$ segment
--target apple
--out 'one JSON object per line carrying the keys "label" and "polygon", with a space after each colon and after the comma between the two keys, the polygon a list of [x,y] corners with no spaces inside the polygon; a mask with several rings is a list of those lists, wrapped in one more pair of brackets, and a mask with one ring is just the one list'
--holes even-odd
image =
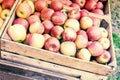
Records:
{"label": "apple", "polygon": [[45,39],[45,43],[47,39],[51,37],[51,35],[47,34],[43,34],[43,35]]}
{"label": "apple", "polygon": [[27,19],[29,23],[30,24],[32,24],[36,22],[42,23],[41,22],[38,16],[36,15],[30,15]]}
{"label": "apple", "polygon": [[87,48],[90,44],[91,46],[91,43],[94,41],[88,41]]}
{"label": "apple", "polygon": [[53,13],[52,18],[52,22],[56,25],[63,25],[67,19],[67,15],[59,11],[55,11],[57,12]]}
{"label": "apple", "polygon": [[29,17],[32,13],[32,9],[31,6],[26,3],[23,3],[19,4],[16,10],[16,12],[17,16],[21,18],[25,18]]}
{"label": "apple", "polygon": [[11,9],[15,2],[15,0],[3,0],[2,4],[2,8],[5,9]]}
{"label": "apple", "polygon": [[93,1],[98,2],[100,0],[95,0]]}
{"label": "apple", "polygon": [[86,16],[87,17],[82,17],[80,20],[80,26],[81,28],[86,30],[87,29],[91,27],[92,27],[93,23],[92,19],[91,18]]}
{"label": "apple", "polygon": [[89,28],[88,27],[87,32],[88,38],[93,41],[98,40],[102,37],[102,33],[99,28],[99,27],[94,26]]}
{"label": "apple", "polygon": [[91,54],[88,49],[84,48],[83,48],[79,50],[78,49],[77,55],[76,53],[77,58],[88,61],[90,61],[91,57]]}
{"label": "apple", "polygon": [[1,17],[0,20],[0,30],[2,26],[4,22],[4,21]]}
{"label": "apple", "polygon": [[62,38],[62,34],[64,30],[62,26],[54,26],[51,30],[51,36],[58,38],[56,39],[61,39]]}
{"label": "apple", "polygon": [[107,38],[108,36],[108,32],[105,28],[101,27],[99,28],[102,33],[102,37],[103,37]]}
{"label": "apple", "polygon": [[[70,0],[59,0],[63,5],[68,6],[70,6],[72,3],[72,1]],[[57,0],[57,1],[58,1],[58,0]]]}
{"label": "apple", "polygon": [[35,11],[34,2],[31,0],[26,0],[22,2],[25,3],[26,3],[31,6],[32,10],[32,15]]}
{"label": "apple", "polygon": [[43,10],[42,8],[41,15],[41,19],[44,20],[51,20],[51,18],[54,12],[54,10],[50,8],[44,8]]}
{"label": "apple", "polygon": [[85,36],[81,34],[82,35],[77,35],[75,42],[76,45],[78,49],[84,48],[87,47],[88,42],[88,38],[85,37],[87,36]]}
{"label": "apple", "polygon": [[73,28],[76,32],[80,30],[80,25],[78,20],[72,18],[68,19],[67,19],[64,25],[63,24],[64,28],[68,28],[69,27]]}
{"label": "apple", "polygon": [[43,47],[45,42],[45,39],[43,35],[42,34],[34,33],[30,33],[32,34],[28,34],[26,40],[27,44],[31,46],[39,49]]}
{"label": "apple", "polygon": [[103,49],[108,49],[110,46],[110,40],[107,38],[103,38],[105,37],[101,38],[98,40],[99,42],[103,47]]}
{"label": "apple", "polygon": [[105,50],[104,50],[101,55],[97,56],[96,59],[97,62],[100,63],[104,64],[110,61],[111,57],[110,52],[109,52]]}
{"label": "apple", "polygon": [[14,24],[20,24],[24,26],[26,30],[28,29],[29,25],[28,21],[26,19],[20,18],[16,18],[13,23]]}
{"label": "apple", "polygon": [[79,5],[77,3],[73,3],[69,6],[72,7],[74,9],[80,9]]}
{"label": "apple", "polygon": [[24,41],[26,38],[26,30],[24,26],[19,24],[13,24],[15,25],[10,25],[12,26],[8,27],[7,31],[10,37],[13,41],[19,41],[17,42],[21,41]]}
{"label": "apple", "polygon": [[47,39],[44,46],[45,46],[45,49],[49,51],[55,52],[59,52],[60,47],[60,43],[58,39],[54,37],[51,37]]}
{"label": "apple", "polygon": [[74,3],[78,4],[80,7],[81,8],[83,8],[87,0],[74,0]]}
{"label": "apple", "polygon": [[50,8],[56,11],[59,11],[63,9],[63,3],[62,5],[61,1],[57,0],[52,0],[50,6]]}
{"label": "apple", "polygon": [[76,52],[76,46],[74,42],[72,41],[65,41],[61,43],[60,48],[60,52],[65,55],[70,56],[75,56]]}
{"label": "apple", "polygon": [[54,25],[50,20],[44,20],[42,23],[44,27],[45,31],[44,29],[44,33],[50,33],[51,29],[55,26]]}
{"label": "apple", "polygon": [[100,19],[95,17],[91,17],[91,18],[93,22],[93,26],[95,26],[99,27],[100,25],[101,20]]}
{"label": "apple", "polygon": [[68,12],[68,16],[69,18],[73,18],[79,20],[80,16],[80,14],[79,9],[73,9]]}
{"label": "apple", "polygon": [[88,38],[86,31],[82,30],[78,30],[80,31],[77,31],[77,35],[83,35],[87,40]]}
{"label": "apple", "polygon": [[5,20],[9,15],[10,11],[10,9],[3,9],[0,15],[1,18]]}
{"label": "apple", "polygon": [[103,10],[99,9],[94,9],[92,12],[96,14],[103,15],[104,15],[104,14]]}
{"label": "apple", "polygon": [[35,3],[35,8],[37,11],[41,11],[42,9],[47,8],[48,5],[46,0],[37,0]]}
{"label": "apple", "polygon": [[44,32],[44,28],[43,24],[39,22],[34,22],[36,23],[31,24],[29,28],[29,32],[32,33],[37,33],[42,34]]}
{"label": "apple", "polygon": [[102,46],[98,41],[96,41],[92,42],[88,47],[88,51],[89,50],[92,56],[98,56],[102,54],[103,50],[104,50]]}
{"label": "apple", "polygon": [[84,9],[83,8],[80,12],[80,18],[88,16],[89,14],[88,10]]}
{"label": "apple", "polygon": [[99,0],[102,2],[106,2],[108,0]]}
{"label": "apple", "polygon": [[73,28],[69,27],[67,29],[66,27],[62,34],[63,40],[68,41],[75,41],[77,34],[76,36],[76,32]]}
{"label": "apple", "polygon": [[86,4],[85,5],[85,9],[89,10],[90,11],[94,10],[96,8],[96,4],[98,4],[93,0],[87,0]]}
{"label": "apple", "polygon": [[102,2],[97,2],[96,9],[103,9],[104,6]]}
{"label": "apple", "polygon": [[33,15],[37,15],[39,18],[40,20],[41,16],[41,13],[36,11],[36,13],[35,11]]}
{"label": "apple", "polygon": [[4,0],[0,0],[0,5],[3,1]]}
{"label": "apple", "polygon": [[2,11],[2,6],[0,4],[0,15]]}

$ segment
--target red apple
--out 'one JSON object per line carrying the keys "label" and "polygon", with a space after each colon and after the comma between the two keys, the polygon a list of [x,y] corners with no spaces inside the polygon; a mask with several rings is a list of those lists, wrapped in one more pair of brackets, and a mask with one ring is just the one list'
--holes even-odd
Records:
{"label": "red apple", "polygon": [[103,9],[104,6],[102,2],[97,2],[96,9]]}
{"label": "red apple", "polygon": [[41,19],[44,20],[51,20],[51,18],[54,12],[54,10],[50,8],[46,8],[42,10],[41,13]]}
{"label": "red apple", "polygon": [[98,56],[102,54],[103,50],[104,50],[102,46],[99,42],[95,41],[93,42],[88,46],[88,50],[89,50],[92,56]]}
{"label": "red apple", "polygon": [[79,8],[83,8],[87,0],[74,0],[74,3],[76,3],[81,7]]}
{"label": "red apple", "polygon": [[41,13],[36,11],[36,13],[35,11],[33,15],[37,15],[40,19],[41,17]]}
{"label": "red apple", "polygon": [[2,8],[7,9],[11,9],[15,2],[15,0],[3,0],[2,4]]}
{"label": "red apple", "polygon": [[79,5],[75,3],[73,3],[69,6],[72,7],[74,9],[80,9]]}
{"label": "red apple", "polygon": [[100,0],[95,0],[93,1],[98,2]]}
{"label": "red apple", "polygon": [[61,39],[62,38],[62,34],[64,30],[62,26],[54,26],[51,30],[51,34],[52,36],[58,38],[56,39]]}
{"label": "red apple", "polygon": [[75,56],[76,52],[76,46],[74,42],[70,41],[65,41],[61,43],[60,48],[60,52],[65,55],[70,56]]}
{"label": "red apple", "polygon": [[97,62],[104,64],[110,61],[111,57],[110,53],[108,51],[104,50],[101,55],[96,58]]}
{"label": "red apple", "polygon": [[[68,6],[70,6],[72,3],[72,1],[70,0],[59,0],[62,4]],[[57,1],[58,1],[58,0],[57,0]]]}
{"label": "red apple", "polygon": [[80,25],[79,21],[73,18],[69,18],[71,19],[67,19],[63,26],[65,27],[63,28],[68,28],[69,27],[73,28],[76,32],[80,30]]}
{"label": "red apple", "polygon": [[27,44],[33,47],[41,49],[39,48],[42,48],[44,46],[45,40],[44,36],[41,34],[35,33],[31,33],[33,34],[28,34],[26,40]]}
{"label": "red apple", "polygon": [[44,32],[44,28],[43,24],[39,22],[34,22],[36,23],[30,24],[29,31],[31,33],[37,33],[42,34]]}
{"label": "red apple", "polygon": [[54,28],[54,24],[49,20],[45,20],[41,23],[43,24],[45,31],[44,29],[44,33],[50,33],[50,32],[52,28],[53,26]]}
{"label": "red apple", "polygon": [[102,2],[106,2],[108,0],[99,0]]}
{"label": "red apple", "polygon": [[35,3],[35,8],[37,11],[41,11],[42,9],[47,8],[48,5],[46,0],[37,0]]}
{"label": "red apple", "polygon": [[88,16],[89,14],[88,10],[84,9],[83,8],[80,12],[80,18]]}
{"label": "red apple", "polygon": [[52,18],[52,22],[56,25],[63,25],[65,22],[67,18],[67,15],[61,12],[57,11],[58,12],[53,13]]}
{"label": "red apple", "polygon": [[43,34],[43,35],[45,39],[45,43],[47,39],[51,37],[51,35],[47,34]]}
{"label": "red apple", "polygon": [[93,23],[92,19],[89,17],[82,17],[80,20],[80,27],[83,29],[87,29],[91,27],[92,27]]}
{"label": "red apple", "polygon": [[102,34],[99,28],[99,27],[94,26],[89,28],[88,27],[87,32],[88,38],[93,41],[100,39],[102,36]]}
{"label": "red apple", "polygon": [[100,22],[101,20],[100,19],[95,17],[91,17],[91,18],[93,22],[93,26],[95,26],[99,27],[100,26]]}
{"label": "red apple", "polygon": [[85,8],[90,11],[95,9],[96,8],[96,4],[98,4],[93,0],[87,0],[86,5],[85,3]]}
{"label": "red apple", "polygon": [[80,31],[77,31],[77,35],[83,35],[87,40],[88,38],[86,31],[82,30],[78,30]]}
{"label": "red apple", "polygon": [[3,1],[4,0],[0,0],[0,5]]}
{"label": "red apple", "polygon": [[57,0],[52,0],[50,6],[50,8],[56,11],[59,11],[63,9],[63,3],[62,5],[61,1]]}
{"label": "red apple", "polygon": [[63,40],[68,41],[75,41],[77,34],[76,36],[76,31],[72,28],[68,27],[67,29],[66,27],[62,34]]}
{"label": "red apple", "polygon": [[84,60],[89,61],[90,61],[91,55],[91,54],[88,49],[84,48],[83,48],[78,51],[76,56],[78,56],[76,57]]}
{"label": "red apple", "polygon": [[79,20],[80,16],[80,14],[79,9],[73,9],[68,12],[68,16],[69,18],[73,18]]}
{"label": "red apple", "polygon": [[104,14],[103,10],[99,9],[95,9],[91,12],[101,15],[105,15]]}
{"label": "red apple", "polygon": [[58,39],[54,37],[51,37],[47,39],[45,43],[45,49],[53,52],[59,52],[60,47],[60,43]]}
{"label": "red apple", "polygon": [[27,30],[29,26],[29,24],[27,20],[22,18],[16,18],[13,23],[14,24],[19,24],[23,25],[26,29]]}
{"label": "red apple", "polygon": [[36,15],[32,15],[27,18],[27,19],[30,25],[31,24],[32,24],[36,22],[41,22],[38,16]]}

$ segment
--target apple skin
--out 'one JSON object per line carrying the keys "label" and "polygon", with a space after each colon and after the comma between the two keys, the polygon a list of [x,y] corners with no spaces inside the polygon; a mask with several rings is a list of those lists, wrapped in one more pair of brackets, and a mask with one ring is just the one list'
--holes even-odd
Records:
{"label": "apple skin", "polygon": [[96,4],[98,4],[93,0],[87,0],[86,4],[85,5],[85,9],[89,10],[90,11],[94,10],[96,8]]}
{"label": "apple skin", "polygon": [[56,39],[61,39],[62,38],[62,34],[64,30],[62,26],[54,26],[51,30],[51,36],[58,38]]}
{"label": "apple skin", "polygon": [[80,12],[80,18],[85,17],[87,17],[89,14],[88,10],[84,9],[83,8]]}
{"label": "apple skin", "polygon": [[60,48],[60,52],[65,55],[70,56],[75,56],[76,52],[76,46],[74,42],[72,41],[65,41],[61,43]]}
{"label": "apple skin", "polygon": [[21,18],[25,18],[29,17],[32,13],[32,9],[31,6],[26,3],[23,3],[19,4],[16,10],[16,12],[17,16]]}
{"label": "apple skin", "polygon": [[28,29],[29,25],[28,21],[26,19],[20,18],[16,18],[13,23],[14,24],[20,24],[24,26],[26,30]]}
{"label": "apple skin", "polygon": [[49,51],[55,52],[59,52],[60,47],[60,43],[58,39],[54,37],[51,37],[47,39],[44,46],[45,46],[45,49]]}
{"label": "apple skin", "polygon": [[4,21],[1,17],[0,20],[0,30],[2,26],[4,22]]}
{"label": "apple skin", "polygon": [[79,5],[75,3],[73,3],[69,6],[72,7],[74,9],[80,9]]}
{"label": "apple skin", "polygon": [[37,0],[35,3],[35,8],[37,11],[41,11],[42,9],[47,8],[48,5],[46,0]]}
{"label": "apple skin", "polygon": [[68,41],[75,41],[77,35],[75,30],[73,28],[69,27],[67,29],[66,27],[62,34],[63,40]]}
{"label": "apple skin", "polygon": [[3,0],[2,4],[2,8],[5,9],[11,9],[15,2],[15,0]]}
{"label": "apple skin", "polygon": [[88,38],[87,38],[83,35],[77,35],[75,42],[76,45],[78,49],[79,49],[87,47],[88,42]]}
{"label": "apple skin", "polygon": [[96,9],[103,9],[104,6],[102,2],[97,2]]}
{"label": "apple skin", "polygon": [[80,31],[77,31],[77,35],[83,35],[87,40],[88,38],[86,31],[82,30],[78,30]]}
{"label": "apple skin", "polygon": [[41,22],[38,16],[36,15],[30,15],[27,19],[30,25],[36,22],[40,22],[41,24]]}
{"label": "apple skin", "polygon": [[68,12],[68,16],[69,18],[73,18],[79,20],[80,16],[80,14],[79,9],[73,9]]}
{"label": "apple skin", "polygon": [[86,30],[87,29],[91,27],[92,27],[93,23],[92,19],[89,17],[82,17],[80,20],[80,26],[81,28]]}
{"label": "apple skin", "polygon": [[52,22],[56,25],[63,25],[67,19],[67,15],[61,12],[57,11],[54,13],[53,12],[52,18]]}
{"label": "apple skin", "polygon": [[43,35],[45,39],[45,43],[47,39],[51,37],[51,35],[47,34],[43,34]]}
{"label": "apple skin", "polygon": [[108,32],[105,28],[101,27],[99,28],[102,33],[102,37],[103,37],[107,38],[108,36]]}
{"label": "apple skin", "polygon": [[63,9],[63,3],[62,5],[61,1],[57,0],[52,0],[50,5],[51,6],[49,7],[55,11],[59,11]]}
{"label": "apple skin", "polygon": [[31,46],[36,48],[40,48],[39,49],[43,47],[45,42],[45,39],[43,35],[41,34],[35,33],[31,33],[33,34],[28,34],[26,38],[26,43]]}
{"label": "apple skin", "polygon": [[64,28],[68,28],[69,27],[73,28],[76,32],[80,30],[80,26],[79,21],[73,18],[69,18],[69,20],[68,18],[64,24]]}
{"label": "apple skin", "polygon": [[90,61],[91,55],[91,54],[88,49],[84,48],[83,48],[79,50],[76,55],[77,57],[78,58],[83,60]]}
{"label": "apple skin", "polygon": [[110,61],[111,57],[110,53],[108,51],[104,50],[101,55],[97,56],[96,59],[97,62],[103,64],[108,63]]}
{"label": "apple skin", "polygon": [[72,3],[72,1],[70,0],[59,0],[62,4],[66,6],[70,6]]}
{"label": "apple skin", "polygon": [[7,31],[10,37],[13,41],[24,41],[26,37],[26,30],[24,26],[19,24],[15,24],[13,25],[9,27],[8,27]]}
{"label": "apple skin", "polygon": [[4,0],[0,0],[0,3],[4,2],[2,1]]}
{"label": "apple skin", "polygon": [[95,26],[99,27],[100,23],[100,19],[95,17],[91,17],[91,18],[93,22],[93,26]]}
{"label": "apple skin", "polygon": [[0,17],[4,20],[6,20],[9,15],[10,11],[10,9],[3,9],[0,15]]}
{"label": "apple skin", "polygon": [[87,0],[74,0],[74,3],[78,4],[80,7],[81,8],[83,8]]}
{"label": "apple skin", "polygon": [[99,0],[102,2],[106,2],[108,0]]}
{"label": "apple skin", "polygon": [[41,13],[36,11],[36,13],[35,11],[33,15],[37,15],[39,18],[40,20],[41,16]]}
{"label": "apple skin", "polygon": [[0,15],[2,11],[3,10],[1,4],[0,6]]}
{"label": "apple skin", "polygon": [[104,14],[103,10],[99,9],[94,9],[92,12],[96,14],[103,15],[104,15]]}
{"label": "apple skin", "polygon": [[44,28],[43,24],[39,22],[34,22],[36,23],[31,24],[29,28],[29,32],[32,33],[37,33],[42,34],[44,32]]}
{"label": "apple skin", "polygon": [[51,18],[54,12],[54,10],[50,8],[44,8],[46,9],[42,9],[41,14],[41,19],[44,20],[51,20]]}
{"label": "apple skin", "polygon": [[102,54],[103,50],[104,50],[102,46],[98,41],[95,41],[89,44],[91,45],[88,46],[88,50],[89,50],[92,56],[98,56]]}
{"label": "apple skin", "polygon": [[102,34],[99,28],[99,27],[94,26],[89,28],[88,27],[87,32],[88,38],[93,41],[98,40],[102,37]]}
{"label": "apple skin", "polygon": [[44,27],[45,31],[44,29],[44,33],[50,33],[51,29],[55,26],[54,25],[50,20],[44,20],[42,23]]}
{"label": "apple skin", "polygon": [[107,38],[103,38],[105,37],[101,38],[98,40],[99,42],[103,47],[103,49],[108,49],[110,46],[110,40]]}

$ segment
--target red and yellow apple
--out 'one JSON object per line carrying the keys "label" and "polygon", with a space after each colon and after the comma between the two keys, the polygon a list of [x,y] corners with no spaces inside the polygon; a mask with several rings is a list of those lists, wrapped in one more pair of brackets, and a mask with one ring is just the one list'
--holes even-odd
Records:
{"label": "red and yellow apple", "polygon": [[81,8],[83,8],[87,0],[74,0],[74,3],[78,4],[80,7]]}
{"label": "red and yellow apple", "polygon": [[2,8],[5,9],[11,9],[15,2],[15,0],[3,0],[2,4]]}
{"label": "red and yellow apple", "polygon": [[99,28],[102,33],[102,37],[103,37],[107,38],[108,36],[108,32],[105,28],[101,27]]}
{"label": "red and yellow apple", "polygon": [[6,18],[7,20],[7,16],[8,17],[10,13],[10,9],[3,9],[0,15],[1,18],[5,20]]}

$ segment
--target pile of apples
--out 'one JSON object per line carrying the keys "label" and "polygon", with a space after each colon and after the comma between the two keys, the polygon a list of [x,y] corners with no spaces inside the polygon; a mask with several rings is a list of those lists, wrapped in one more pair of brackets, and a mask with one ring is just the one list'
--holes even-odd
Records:
{"label": "pile of apples", "polygon": [[[97,3],[101,3],[105,1],[106,0],[72,0],[74,1],[68,0],[35,0],[37,1],[31,0],[24,0],[23,2],[19,4],[16,10],[16,17],[12,25],[8,27],[7,33],[9,34],[10,38],[14,41],[23,43],[39,49],[43,49],[54,52],[57,54],[62,54],[67,56],[71,56],[76,58],[81,59],[88,61],[93,61],[93,60],[99,63],[103,63],[104,64],[109,62],[111,58],[110,52],[108,50],[110,46],[110,41],[108,37],[108,31],[104,28],[99,25],[101,21],[99,18],[89,16],[89,11],[85,9],[82,9],[81,5],[87,8],[87,5],[92,6],[94,5],[90,3],[88,4],[89,1],[92,1],[97,4]],[[98,6],[94,9],[99,8]]]}
{"label": "pile of apples", "polygon": [[4,22],[9,15],[11,9],[15,2],[15,0],[0,0],[0,30]]}

